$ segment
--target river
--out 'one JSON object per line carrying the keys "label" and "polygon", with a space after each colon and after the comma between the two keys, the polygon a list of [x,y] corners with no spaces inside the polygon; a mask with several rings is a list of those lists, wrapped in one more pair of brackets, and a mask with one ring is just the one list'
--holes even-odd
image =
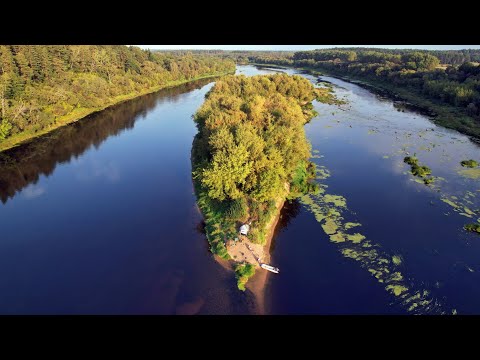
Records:
{"label": "river", "polygon": [[[115,106],[0,155],[0,314],[247,314],[256,312],[253,295],[237,291],[234,276],[211,257],[203,232],[201,217],[196,207],[191,178],[190,150],[196,129],[191,117],[213,84],[213,80],[203,80],[145,96]],[[317,180],[328,188],[328,193],[344,197],[349,205],[341,213],[349,221],[361,223],[360,228],[372,248],[378,249],[376,258],[360,261],[344,255],[347,244],[331,242],[305,201],[295,201],[285,206],[272,246],[272,263],[281,268],[281,274],[270,276],[266,293],[267,312],[274,314],[375,314],[442,313],[480,313],[479,270],[480,238],[461,229],[463,225],[479,218],[478,181],[472,174],[460,174],[459,161],[478,157],[478,147],[460,134],[437,127],[424,116],[345,81],[323,77],[333,83],[337,95],[348,100],[348,104],[339,106],[314,104],[320,115],[305,126],[315,154],[313,161],[330,173],[329,178]],[[402,160],[406,151],[413,153],[440,178],[432,187],[417,183]],[[384,263],[383,271],[402,272],[402,284],[409,290],[396,297],[375,275],[376,265],[394,257],[400,261]],[[431,299],[430,306],[417,306],[412,311],[410,296],[419,292]],[[238,65],[237,73],[252,75],[279,70]]]}

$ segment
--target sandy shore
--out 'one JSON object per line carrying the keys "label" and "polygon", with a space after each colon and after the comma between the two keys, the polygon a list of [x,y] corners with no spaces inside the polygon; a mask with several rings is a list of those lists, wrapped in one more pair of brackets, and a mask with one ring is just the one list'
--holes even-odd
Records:
{"label": "sandy shore", "polygon": [[281,211],[285,201],[284,197],[278,199],[276,203],[277,213],[266,226],[266,244],[263,246],[259,244],[255,244],[244,238],[235,245],[226,247],[228,252],[235,262],[241,262],[245,261],[250,263],[256,265],[256,274],[246,283],[246,288],[254,294],[256,301],[257,314],[265,314],[265,287],[269,278],[272,274],[268,271],[261,268],[259,264],[264,263],[270,264],[270,249],[275,228],[279,220]]}

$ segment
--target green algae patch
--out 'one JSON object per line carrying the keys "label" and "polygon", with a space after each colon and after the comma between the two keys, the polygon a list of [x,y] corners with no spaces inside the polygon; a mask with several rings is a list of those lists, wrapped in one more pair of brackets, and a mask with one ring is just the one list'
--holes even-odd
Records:
{"label": "green algae patch", "polygon": [[382,280],[383,273],[382,272],[375,269],[369,268],[368,270],[373,276],[379,280],[379,282],[383,282],[383,278]]}
{"label": "green algae patch", "polygon": [[464,226],[464,229],[471,232],[475,232],[479,234],[480,234],[480,224],[478,223],[472,223]]}
{"label": "green algae patch", "polygon": [[[369,272],[378,282],[386,285],[385,290],[398,300],[395,300],[410,312],[419,314],[430,313],[443,313],[438,302],[424,298],[428,292],[424,290],[414,292],[406,282],[404,277],[397,267],[403,262],[401,255],[390,255],[384,252],[378,244],[373,243],[360,233],[349,234],[345,233],[350,229],[361,225],[360,223],[350,222],[344,222],[343,213],[352,213],[347,206],[347,200],[343,196],[321,193],[307,195],[301,198],[302,203],[321,225],[323,230],[329,237],[330,242],[337,244],[338,249],[345,258],[349,258],[356,261],[361,268]],[[320,172],[326,177],[330,176],[330,171],[320,166]],[[321,188],[325,190],[327,186],[320,184]]]}
{"label": "green algae patch", "polygon": [[352,228],[355,227],[361,226],[361,224],[359,223],[347,222],[346,224],[345,222],[344,228],[347,230]]}
{"label": "green algae patch", "polygon": [[389,281],[402,281],[403,279],[403,277],[401,273],[399,272],[395,272],[390,276]]}
{"label": "green algae patch", "polygon": [[479,165],[477,161],[471,159],[469,160],[465,160],[461,161],[461,166],[463,167],[474,168],[479,166],[477,165]]}
{"label": "green algae patch", "polygon": [[330,240],[335,243],[345,242],[345,238],[343,233],[339,232],[336,233],[330,236]]}
{"label": "green algae patch", "polygon": [[386,288],[387,291],[391,291],[395,296],[400,296],[400,295],[408,290],[408,288],[404,286],[400,285],[387,285]]}
{"label": "green algae patch", "polygon": [[480,179],[480,168],[469,168],[465,169],[462,169],[458,171],[459,174],[464,177],[476,180]]}
{"label": "green algae patch", "polygon": [[338,228],[338,224],[333,220],[328,218],[327,219],[324,224],[321,225],[326,234],[331,235],[335,234]]}
{"label": "green algae patch", "polygon": [[385,159],[389,159],[391,157],[389,155],[385,155],[381,158]]}
{"label": "green algae patch", "polygon": [[454,202],[446,198],[441,198],[441,202],[442,201],[446,203],[455,208],[459,208],[460,206]]}
{"label": "green algae patch", "polygon": [[324,197],[324,201],[327,203],[331,203],[338,207],[346,207],[346,200],[343,196],[326,194]]}
{"label": "green algae patch", "polygon": [[404,162],[408,164],[409,165],[418,165],[418,159],[416,157],[412,156],[407,156],[404,158]]}
{"label": "green algae patch", "polygon": [[359,243],[366,238],[365,236],[359,233],[356,233],[352,235],[350,234],[348,234],[347,237],[348,240],[353,242],[354,243]]}

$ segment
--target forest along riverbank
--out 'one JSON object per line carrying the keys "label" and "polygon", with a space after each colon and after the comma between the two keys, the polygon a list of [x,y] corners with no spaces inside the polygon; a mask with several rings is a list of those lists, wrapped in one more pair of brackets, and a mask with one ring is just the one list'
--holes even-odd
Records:
{"label": "forest along riverbank", "polygon": [[37,45],[0,45],[0,152],[26,141],[83,118],[90,114],[101,111],[113,105],[166,88],[192,81],[236,72],[234,61],[204,56],[155,53],[132,46],[94,46],[58,45],[51,46]]}

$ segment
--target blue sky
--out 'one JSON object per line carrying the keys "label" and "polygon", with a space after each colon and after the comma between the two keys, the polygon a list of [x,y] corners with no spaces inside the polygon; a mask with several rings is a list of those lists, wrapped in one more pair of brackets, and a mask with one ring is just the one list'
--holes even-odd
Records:
{"label": "blue sky", "polygon": [[209,49],[236,50],[306,50],[337,47],[366,47],[389,48],[393,49],[398,48],[417,49],[440,50],[476,49],[480,49],[480,45],[137,45],[142,48],[159,49],[200,49],[204,50]]}

